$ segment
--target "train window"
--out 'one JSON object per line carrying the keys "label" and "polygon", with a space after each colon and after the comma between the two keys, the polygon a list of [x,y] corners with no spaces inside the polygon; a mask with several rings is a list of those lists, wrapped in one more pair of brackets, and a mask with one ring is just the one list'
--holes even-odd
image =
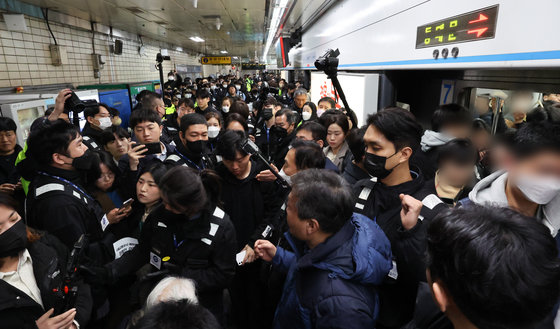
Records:
{"label": "train window", "polygon": [[474,88],[473,92],[475,96],[474,102],[471,102],[471,109],[478,117],[482,119],[491,127],[493,132],[500,129],[496,126],[501,123],[494,119],[493,113],[502,113],[503,121],[509,129],[524,121],[528,112],[537,107],[543,105],[543,93],[531,91],[521,90],[488,89],[484,88]]}

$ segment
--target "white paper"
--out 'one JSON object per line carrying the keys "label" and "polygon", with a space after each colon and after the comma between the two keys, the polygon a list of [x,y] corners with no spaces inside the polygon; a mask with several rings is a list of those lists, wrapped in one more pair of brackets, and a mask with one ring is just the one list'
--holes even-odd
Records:
{"label": "white paper", "polygon": [[246,251],[244,250],[242,251],[236,255],[236,260],[238,264],[238,265],[242,265],[244,258],[245,260]]}
{"label": "white paper", "polygon": [[138,244],[138,240],[134,238],[129,237],[125,237],[113,243],[113,246],[115,254],[115,259],[117,259],[121,257],[126,252],[131,250]]}

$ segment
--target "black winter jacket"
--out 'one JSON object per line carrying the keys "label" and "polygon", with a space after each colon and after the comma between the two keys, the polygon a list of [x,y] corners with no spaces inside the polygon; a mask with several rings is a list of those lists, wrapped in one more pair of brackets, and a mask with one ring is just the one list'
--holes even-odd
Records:
{"label": "black winter jacket", "polygon": [[[59,288],[66,268],[68,250],[54,237],[45,234],[37,241],[30,244],[27,248],[32,259],[34,275],[41,295],[44,308],[23,292],[4,281],[0,279],[0,327],[7,329],[37,328],[35,322],[40,317],[50,309],[61,305],[61,300],[53,293],[53,289]],[[91,295],[89,286],[79,280],[77,284],[78,290],[75,307],[77,312],[74,319],[84,328],[90,317],[92,306]]]}
{"label": "black winter jacket", "polygon": [[[82,234],[89,234],[89,243],[87,255],[99,264],[104,264],[114,259],[113,243],[115,239],[113,233],[103,231],[104,213],[100,205],[89,194],[83,193],[84,189],[80,173],[76,171],[68,171],[48,166],[44,171],[50,176],[39,174],[34,177],[30,185],[26,203],[27,217],[27,224],[34,228],[46,231],[55,236],[70,249]],[[54,177],[60,177],[73,183],[79,190],[71,185]]]}
{"label": "black winter jacket", "polygon": [[[166,210],[164,206],[160,205],[150,213],[143,226],[140,235],[139,244],[132,250],[108,265],[110,270],[114,277],[120,277],[134,272],[144,265],[149,264],[151,274],[166,269],[165,263],[173,264],[170,274],[177,274],[195,280],[197,287],[197,291],[201,304],[207,308],[216,309],[216,305],[222,305],[222,290],[227,287],[234,275],[236,265],[235,261],[236,245],[234,228],[229,218],[219,207],[205,212],[195,219],[189,219],[182,215],[176,215]],[[142,290],[149,292],[158,281],[143,281],[151,287]]]}
{"label": "black winter jacket", "polygon": [[[391,247],[395,263],[392,272],[398,274],[392,278],[388,278],[387,282],[379,288],[380,303],[381,307],[378,322],[386,327],[398,327],[411,320],[413,315],[418,284],[421,281],[425,281],[425,267],[424,256],[426,245],[426,226],[437,213],[448,207],[435,195],[426,195],[423,190],[424,182],[421,174],[411,171],[413,180],[396,186],[386,186],[374,178],[359,181],[354,187],[355,196],[357,201],[355,211],[375,220],[385,233],[391,243]],[[400,215],[401,208],[400,193],[407,194],[422,201],[424,205],[421,212],[421,218],[416,226],[406,232],[402,226]]]}
{"label": "black winter jacket", "polygon": [[236,231],[237,235],[238,250],[241,250],[246,244],[252,247],[257,239],[263,239],[268,225],[273,229],[279,225],[275,220],[278,216],[284,197],[280,187],[274,182],[260,182],[255,178],[257,174],[265,168],[255,161],[251,160],[251,170],[249,176],[243,180],[239,180],[229,172],[223,163],[218,164],[216,170],[222,179],[222,192],[221,199],[224,205],[224,209],[230,216]]}

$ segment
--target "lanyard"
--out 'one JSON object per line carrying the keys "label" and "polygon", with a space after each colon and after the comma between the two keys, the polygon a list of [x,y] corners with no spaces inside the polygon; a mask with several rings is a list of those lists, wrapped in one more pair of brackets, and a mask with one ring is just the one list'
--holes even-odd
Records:
{"label": "lanyard", "polygon": [[183,244],[184,240],[183,240],[178,243],[177,242],[176,236],[177,235],[173,234],[173,237],[175,249],[177,249]]}
{"label": "lanyard", "polygon": [[176,152],[182,159],[196,167],[200,172],[203,169],[205,169],[204,162],[203,160],[202,162],[202,167],[204,168],[200,168],[197,164],[192,161],[187,157],[180,152],[178,151],[180,150],[175,149]]}
{"label": "lanyard", "polygon": [[267,144],[270,140],[270,128],[266,127],[267,140]]}
{"label": "lanyard", "polygon": [[64,178],[57,176],[48,174],[44,172],[38,172],[39,174],[53,178],[66,183],[70,185],[76,189],[82,194],[92,201],[94,201],[96,200],[92,197],[82,189],[75,184],[68,180]]}

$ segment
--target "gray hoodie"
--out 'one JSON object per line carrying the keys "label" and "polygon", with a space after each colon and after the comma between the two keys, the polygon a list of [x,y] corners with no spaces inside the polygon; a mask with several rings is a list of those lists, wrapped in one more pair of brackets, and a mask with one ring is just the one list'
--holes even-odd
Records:
{"label": "gray hoodie", "polygon": [[421,147],[422,151],[426,152],[435,147],[443,145],[453,139],[453,137],[440,132],[436,132],[431,130],[426,130],[423,135],[421,139]]}
{"label": "gray hoodie", "polygon": [[[492,205],[502,207],[507,207],[509,206],[505,191],[508,174],[507,172],[502,170],[494,173],[485,178],[475,185],[474,189],[469,193],[469,198],[473,203],[481,205]],[[560,193],[550,202],[548,204],[539,206],[536,217],[538,219],[551,231],[551,235],[555,238],[560,228]]]}

